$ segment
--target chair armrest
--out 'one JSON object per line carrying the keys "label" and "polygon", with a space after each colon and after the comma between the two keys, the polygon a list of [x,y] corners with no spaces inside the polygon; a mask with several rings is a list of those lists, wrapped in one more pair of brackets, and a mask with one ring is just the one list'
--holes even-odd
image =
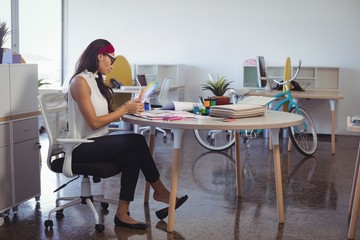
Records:
{"label": "chair armrest", "polygon": [[74,148],[78,145],[82,143],[88,143],[93,142],[93,140],[81,139],[73,139],[67,138],[65,139],[56,139],[63,145],[63,149],[65,153],[65,157],[64,162],[63,169],[62,171],[65,176],[69,177],[73,177],[74,175],[72,171],[72,152]]}

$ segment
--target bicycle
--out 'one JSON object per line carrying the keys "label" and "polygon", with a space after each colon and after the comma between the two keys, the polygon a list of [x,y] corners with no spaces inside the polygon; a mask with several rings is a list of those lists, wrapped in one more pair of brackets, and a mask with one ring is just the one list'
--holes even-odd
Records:
{"label": "bicycle", "polygon": [[[311,156],[317,151],[318,141],[315,125],[309,114],[307,113],[305,109],[301,108],[291,96],[290,85],[297,77],[301,68],[301,61],[300,61],[296,72],[293,77],[285,82],[285,81],[280,82],[274,79],[272,80],[280,85],[284,85],[285,91],[274,95],[275,100],[279,100],[273,109],[277,111],[287,105],[288,106],[287,111],[296,114],[303,115],[304,120],[301,124],[294,126],[288,128],[289,135],[292,142],[296,149],[302,154],[306,156]],[[231,147],[235,142],[235,131],[200,130],[195,129],[194,132],[195,137],[202,146],[210,150],[217,151],[225,150]],[[258,136],[259,130],[249,130],[242,133],[243,139],[247,147],[250,140]],[[232,103],[236,104],[236,101]]]}

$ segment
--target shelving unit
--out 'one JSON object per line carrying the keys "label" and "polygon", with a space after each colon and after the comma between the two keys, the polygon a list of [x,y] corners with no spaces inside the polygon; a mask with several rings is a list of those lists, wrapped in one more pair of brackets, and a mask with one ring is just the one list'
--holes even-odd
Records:
{"label": "shelving unit", "polygon": [[[147,82],[151,82],[156,80],[159,81],[159,86],[161,86],[165,78],[171,78],[172,80],[171,86],[185,86],[185,76],[184,78],[185,70],[185,65],[181,64],[177,64],[173,65],[169,64],[135,64],[135,76],[141,74],[145,75]],[[184,88],[180,88],[170,92],[169,95],[170,100],[184,101]]]}
{"label": "shelving unit", "polygon": [[256,66],[250,65],[248,66],[246,65],[245,64],[243,74],[244,72],[243,81],[243,86],[246,87],[259,87],[258,81],[258,77],[257,68]]}
{"label": "shelving unit", "polygon": [[0,76],[2,76],[0,83],[0,99],[2,103],[0,107],[0,206],[0,213],[9,211],[12,208],[15,212],[18,205],[23,202],[34,197],[38,199],[41,193],[40,188],[40,164],[39,160],[40,148],[38,132],[38,117],[39,113],[37,99],[38,89],[37,82],[38,78],[37,65],[31,64],[0,64]]}
{"label": "shelving unit", "polygon": [[[321,67],[306,66],[302,67],[296,82],[297,81],[303,89],[326,89],[339,90],[339,68],[335,67]],[[244,72],[243,87],[258,87],[258,75],[256,66],[244,66]],[[280,81],[283,79],[284,67],[282,66],[267,66],[267,77],[270,79],[275,79]],[[297,67],[293,67],[293,72],[296,72]]]}
{"label": "shelving unit", "polygon": [[[339,68],[333,67],[317,67],[305,66],[301,68],[297,81],[303,89],[326,89],[339,90]],[[284,67],[274,66],[267,66],[267,72],[268,78],[282,80],[283,78]],[[296,72],[297,67],[293,67],[293,72]]]}

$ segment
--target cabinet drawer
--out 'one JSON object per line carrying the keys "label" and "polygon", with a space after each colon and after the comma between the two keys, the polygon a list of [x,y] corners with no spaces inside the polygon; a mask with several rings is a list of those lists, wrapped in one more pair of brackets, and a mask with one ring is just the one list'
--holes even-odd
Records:
{"label": "cabinet drawer", "polygon": [[9,129],[9,123],[4,123],[6,124],[0,124],[0,147],[1,147],[9,145],[10,140]]}
{"label": "cabinet drawer", "polygon": [[40,164],[39,157],[40,151],[37,147],[38,143],[38,139],[36,138],[30,140],[15,144],[14,145],[14,168],[15,190],[15,203],[17,204],[36,196],[40,195],[41,191],[40,174]]}
{"label": "cabinet drawer", "polygon": [[37,117],[24,120],[14,121],[13,126],[13,135],[14,143],[16,143],[28,140],[33,138],[37,138],[38,136],[38,118]]}

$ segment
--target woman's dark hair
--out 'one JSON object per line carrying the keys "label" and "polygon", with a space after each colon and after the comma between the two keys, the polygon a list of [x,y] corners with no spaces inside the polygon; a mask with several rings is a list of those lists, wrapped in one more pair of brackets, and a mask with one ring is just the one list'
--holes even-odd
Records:
{"label": "woman's dark hair", "polygon": [[[86,70],[93,73],[97,71],[99,65],[97,56],[100,49],[102,49],[104,46],[112,44],[110,42],[104,39],[97,39],[90,43],[86,49],[85,49],[77,62],[75,72],[71,79]],[[105,85],[102,74],[98,72],[98,78],[96,78],[96,81],[99,89],[101,93],[107,101],[108,105],[108,108],[109,112],[113,112],[112,105],[112,98],[113,92],[111,88]]]}

